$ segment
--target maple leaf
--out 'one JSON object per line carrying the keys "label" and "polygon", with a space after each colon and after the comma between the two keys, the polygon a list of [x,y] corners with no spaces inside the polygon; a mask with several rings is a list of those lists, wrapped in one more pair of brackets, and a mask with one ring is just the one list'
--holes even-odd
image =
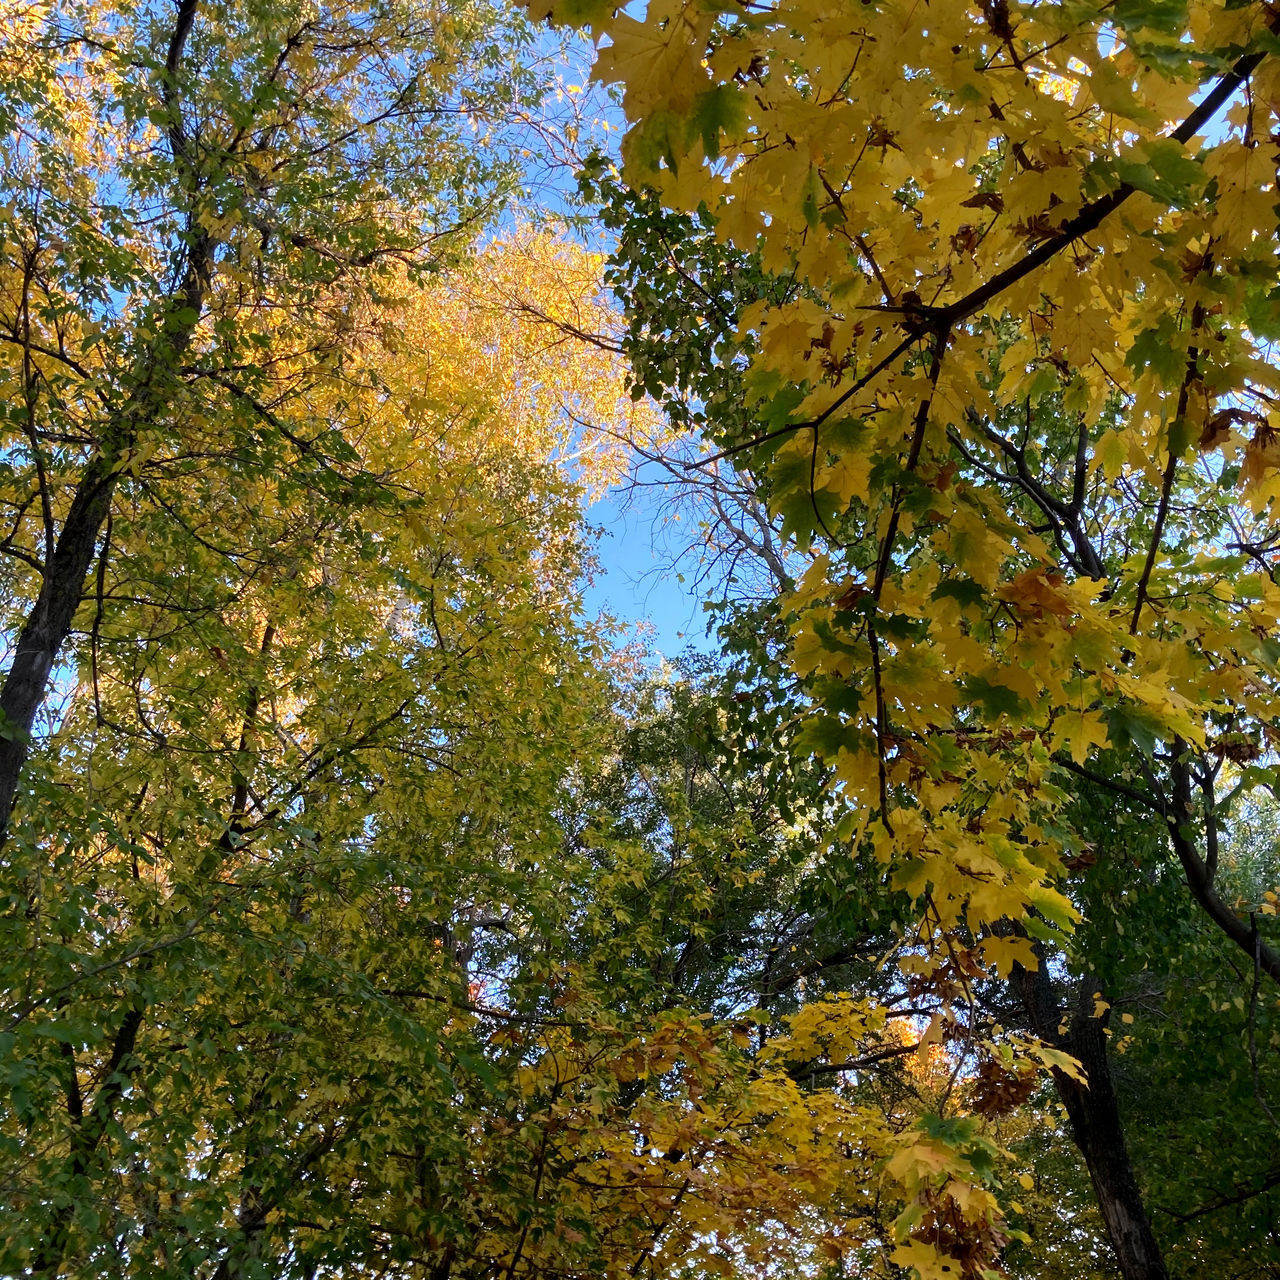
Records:
{"label": "maple leaf", "polygon": [[1084,764],[1095,747],[1105,746],[1108,741],[1107,727],[1100,712],[1064,710],[1054,719],[1052,745],[1055,750],[1067,749],[1075,764]]}

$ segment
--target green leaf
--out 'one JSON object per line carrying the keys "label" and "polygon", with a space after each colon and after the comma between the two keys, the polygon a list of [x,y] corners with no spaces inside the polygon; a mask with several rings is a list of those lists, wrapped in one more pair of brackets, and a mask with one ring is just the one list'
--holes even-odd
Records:
{"label": "green leaf", "polygon": [[701,138],[706,157],[711,160],[717,159],[720,153],[720,133],[735,131],[745,118],[745,108],[741,92],[732,84],[722,84],[698,96],[690,112],[688,123],[688,136],[691,140],[696,137]]}
{"label": "green leaf", "polygon": [[986,599],[986,592],[977,582],[969,578],[948,578],[938,583],[932,593],[932,600],[955,599],[962,607],[971,608],[981,607]]}
{"label": "green leaf", "polygon": [[51,1020],[37,1024],[35,1029],[37,1035],[70,1045],[82,1045],[92,1042],[94,1037],[82,1021]]}
{"label": "green leaf", "polygon": [[1175,385],[1181,381],[1186,369],[1186,355],[1174,341],[1177,328],[1175,319],[1167,315],[1162,317],[1154,327],[1142,330],[1134,340],[1125,358],[1125,363],[1138,375],[1148,368],[1157,373],[1166,385]]}
{"label": "green leaf", "polygon": [[1271,280],[1252,280],[1246,285],[1245,298],[1245,313],[1248,329],[1258,338],[1264,341],[1280,341],[1280,286],[1269,287]]}
{"label": "green leaf", "polygon": [[811,166],[801,191],[801,210],[804,218],[810,229],[816,229],[819,224],[820,215],[819,210],[819,202],[821,191],[818,171],[815,166]]}
{"label": "green leaf", "polygon": [[1202,166],[1188,154],[1182,145],[1172,139],[1162,138],[1143,143],[1115,161],[1116,171],[1123,181],[1134,188],[1174,208],[1187,208],[1195,204],[1203,193],[1207,178]]}
{"label": "green leaf", "polygon": [[1280,640],[1270,636],[1263,636],[1256,639],[1256,652],[1260,661],[1265,665],[1273,670],[1280,668]]}
{"label": "green leaf", "polygon": [[1151,714],[1143,708],[1132,704],[1120,704],[1105,711],[1109,740],[1117,747],[1132,745],[1148,757],[1153,755],[1161,727]]}
{"label": "green leaf", "polygon": [[1029,710],[1028,705],[1015,691],[1005,686],[991,683],[983,677],[969,676],[963,682],[963,688],[966,694],[979,709],[984,719],[996,720],[1002,716],[1021,717]]}

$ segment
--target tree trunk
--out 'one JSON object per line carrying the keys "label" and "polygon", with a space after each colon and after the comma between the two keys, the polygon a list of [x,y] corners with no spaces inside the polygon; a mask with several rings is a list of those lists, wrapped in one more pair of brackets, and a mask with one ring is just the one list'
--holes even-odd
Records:
{"label": "tree trunk", "polygon": [[1107,1055],[1106,1016],[1092,1017],[1092,990],[1086,980],[1080,1006],[1072,1015],[1059,1008],[1043,952],[1036,972],[1017,967],[1012,980],[1028,1013],[1032,1027],[1044,1042],[1071,1054],[1080,1062],[1089,1083],[1084,1087],[1062,1071],[1054,1070],[1055,1085],[1067,1112],[1074,1140],[1084,1158],[1111,1245],[1125,1280],[1168,1280],[1169,1275],[1149,1221],[1128,1153]]}
{"label": "tree trunk", "polygon": [[126,1008],[112,1043],[112,1050],[102,1082],[87,1112],[83,1110],[77,1085],[70,1092],[76,1099],[69,1107],[73,1122],[67,1171],[66,1198],[53,1215],[52,1222],[36,1250],[30,1266],[31,1275],[53,1277],[62,1273],[70,1224],[96,1151],[104,1140],[115,1117],[116,1107],[129,1082],[132,1059],[144,1013],[139,1005]]}
{"label": "tree trunk", "polygon": [[187,267],[181,284],[163,307],[159,335],[143,357],[134,390],[104,424],[98,451],[78,481],[52,556],[44,568],[42,587],[23,624],[13,661],[0,690],[0,847],[5,842],[23,768],[29,755],[36,718],[47,694],[51,673],[73,625],[118,479],[141,430],[164,413],[171,380],[168,376],[189,349],[207,292],[212,268],[213,243],[206,234],[196,233],[187,248]]}
{"label": "tree trunk", "polygon": [[51,561],[46,564],[42,588],[25,621],[11,666],[0,692],[0,822],[0,843],[7,833],[21,773],[28,756],[36,716],[46,696],[50,676],[81,600],[83,586],[94,556],[98,534],[107,516],[118,473],[117,458],[100,453],[88,466],[77,487]]}

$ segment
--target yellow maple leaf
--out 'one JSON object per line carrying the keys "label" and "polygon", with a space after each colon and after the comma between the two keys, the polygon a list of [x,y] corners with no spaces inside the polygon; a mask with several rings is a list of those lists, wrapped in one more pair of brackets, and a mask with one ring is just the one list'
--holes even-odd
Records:
{"label": "yellow maple leaf", "polygon": [[1106,746],[1108,739],[1106,726],[1097,712],[1071,709],[1060,712],[1053,722],[1052,748],[1056,751],[1066,748],[1075,764],[1084,764],[1093,748]]}

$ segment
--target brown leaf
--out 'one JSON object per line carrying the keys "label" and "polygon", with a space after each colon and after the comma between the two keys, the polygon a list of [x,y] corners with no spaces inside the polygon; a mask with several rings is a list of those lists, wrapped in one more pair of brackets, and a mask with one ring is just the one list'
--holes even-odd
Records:
{"label": "brown leaf", "polygon": [[871,593],[871,589],[863,583],[854,581],[850,583],[834,602],[838,609],[849,611],[856,609],[859,603]]}
{"label": "brown leaf", "polygon": [[1201,451],[1207,451],[1219,446],[1229,438],[1232,427],[1251,421],[1257,424],[1265,424],[1261,416],[1253,412],[1237,408],[1227,408],[1215,414],[1207,420],[1198,441],[1198,446]]}
{"label": "brown leaf", "polygon": [[961,207],[968,208],[986,208],[998,213],[1002,212],[1004,208],[1003,196],[996,192],[979,192],[961,201]]}

